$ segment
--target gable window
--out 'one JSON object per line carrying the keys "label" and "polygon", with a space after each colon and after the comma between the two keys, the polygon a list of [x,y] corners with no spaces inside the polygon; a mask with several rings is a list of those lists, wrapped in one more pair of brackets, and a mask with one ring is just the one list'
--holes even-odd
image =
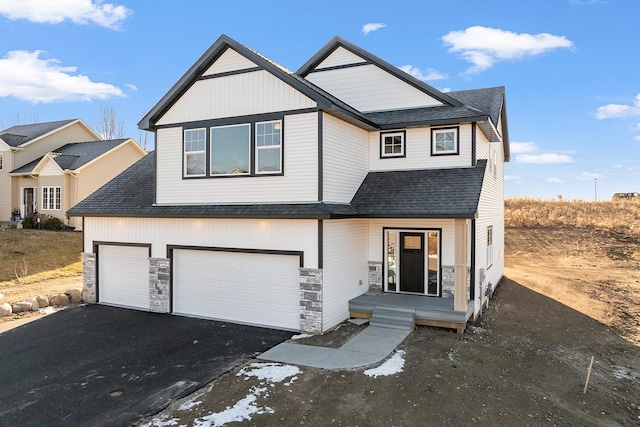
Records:
{"label": "gable window", "polygon": [[491,265],[492,267],[493,259],[493,227],[488,225],[487,230],[487,234],[486,263],[488,269]]}
{"label": "gable window", "polygon": [[431,155],[455,155],[459,154],[459,127],[453,127],[447,128],[431,129]]}
{"label": "gable window", "polygon": [[281,122],[279,121],[256,123],[256,172],[259,174],[281,172],[282,168],[282,154]]}
{"label": "gable window", "polygon": [[61,187],[42,187],[42,210],[61,210]]}
{"label": "gable window", "polygon": [[199,129],[190,129],[184,131],[184,176],[204,176],[206,169],[206,133],[204,128]]}
{"label": "gable window", "polygon": [[212,176],[219,175],[245,175],[250,173],[251,139],[251,128],[249,124],[243,124],[239,125],[225,126],[211,128],[211,165],[210,172]]}
{"label": "gable window", "polygon": [[380,158],[401,157],[405,157],[405,143],[406,131],[401,131],[399,132],[395,132],[381,133],[380,136]]}

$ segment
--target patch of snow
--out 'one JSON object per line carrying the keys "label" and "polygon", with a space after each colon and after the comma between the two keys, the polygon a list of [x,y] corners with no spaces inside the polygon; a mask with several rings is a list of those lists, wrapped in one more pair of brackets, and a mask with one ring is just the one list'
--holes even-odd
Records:
{"label": "patch of snow", "polygon": [[614,366],[613,375],[615,378],[620,379],[632,379],[632,380],[636,379],[636,377],[640,378],[640,374],[637,374],[630,370],[624,367],[620,366]]}
{"label": "patch of snow", "polygon": [[266,391],[266,388],[260,388],[254,387],[251,393],[244,398],[240,400],[232,407],[227,407],[224,411],[210,414],[201,418],[195,419],[193,425],[195,427],[220,427],[232,422],[240,422],[246,420],[252,420],[251,416],[255,414],[274,413],[274,409],[267,407],[261,408],[256,405],[257,397]]}
{"label": "patch of snow", "polygon": [[453,349],[447,353],[448,357],[448,358],[451,362],[455,361],[455,359],[458,354],[459,350],[453,350]]}
{"label": "patch of snow", "polygon": [[387,376],[402,372],[405,362],[403,356],[407,353],[403,350],[398,350],[394,355],[381,365],[379,367],[366,370],[364,372],[365,375],[376,378],[379,376]]}
{"label": "patch of snow", "polygon": [[198,401],[190,400],[188,401],[183,403],[178,409],[178,410],[183,411],[189,410],[190,409],[201,404],[202,402],[203,401]]}
{"label": "patch of snow", "polygon": [[291,377],[295,376],[303,372],[297,366],[289,365],[282,365],[278,363],[251,363],[248,368],[241,369],[236,375],[240,376],[244,375],[248,378],[253,376],[260,380],[265,380],[273,385]]}
{"label": "patch of snow", "polygon": [[308,334],[302,333],[304,334],[300,334],[294,335],[290,338],[293,340],[297,340],[311,337],[314,335]]}
{"label": "patch of snow", "polygon": [[487,329],[484,328],[471,325],[467,327],[472,333],[480,335],[487,333]]}
{"label": "patch of snow", "polygon": [[148,423],[139,427],[160,427],[173,426],[177,426],[179,419],[177,418],[167,419],[169,416],[165,414],[154,418]]}
{"label": "patch of snow", "polygon": [[55,313],[57,311],[55,307],[49,306],[50,307],[40,308],[38,311],[38,312],[46,315]]}

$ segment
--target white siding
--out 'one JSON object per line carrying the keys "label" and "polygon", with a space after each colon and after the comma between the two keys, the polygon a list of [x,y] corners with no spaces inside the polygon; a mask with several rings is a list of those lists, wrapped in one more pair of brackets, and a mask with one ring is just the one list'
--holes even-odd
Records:
{"label": "white siding", "polygon": [[324,113],[323,126],[323,184],[324,202],[349,203],[368,172],[367,154],[368,148],[368,132],[328,115]]}
{"label": "white siding", "polygon": [[151,256],[162,258],[167,256],[167,245],[180,245],[213,247],[304,251],[304,268],[317,268],[318,252],[317,238],[318,234],[317,221],[313,220],[205,219],[162,219],[140,218],[97,218],[85,217],[84,242],[85,251],[92,251],[93,241],[152,244]]}
{"label": "white siding", "polygon": [[399,79],[374,65],[366,65],[355,67],[345,68],[311,73],[307,76],[308,80],[337,97],[362,112],[443,105],[441,102]]}
{"label": "white siding", "polygon": [[324,222],[323,236],[324,240],[323,299],[323,329],[326,331],[349,317],[348,306],[348,301],[368,290],[368,261],[367,257],[368,233],[367,220],[333,220]]}
{"label": "white siding", "polygon": [[203,73],[204,76],[245,69],[257,67],[257,65],[229,47],[215,62],[208,70]]}
{"label": "white siding", "polygon": [[[491,151],[495,149],[497,161],[495,175],[491,166],[492,160],[488,160],[483,186],[479,202],[478,215],[476,222],[476,292],[475,313],[479,312],[480,306],[484,301],[484,292],[488,283],[491,283],[494,289],[504,274],[504,170],[502,142],[489,143],[482,133],[478,132],[478,138],[477,152],[478,158],[491,158]],[[487,270],[487,230],[489,226],[493,226],[493,263]],[[479,272],[480,268],[486,270],[486,280],[481,285]]]}
{"label": "white siding", "polygon": [[284,176],[268,176],[221,178],[182,179],[182,128],[173,128],[159,129],[157,133],[157,203],[162,204],[258,203],[283,202],[317,202],[318,184],[318,137],[317,112],[286,116],[284,120]]}
{"label": "white siding", "polygon": [[287,111],[299,109],[311,108],[317,106],[314,101],[266,71],[252,72],[198,81],[183,94],[178,100],[158,121],[158,125],[162,125],[264,113],[276,111]]}
{"label": "white siding", "polygon": [[472,149],[471,140],[471,124],[460,125],[459,132],[459,155],[441,155],[431,156],[431,128],[406,129],[406,142],[405,151],[406,157],[396,158],[380,158],[380,132],[373,132],[369,133],[369,166],[371,171],[404,170],[435,168],[445,168],[471,166]]}
{"label": "white siding", "polygon": [[357,55],[342,47],[338,47],[324,60],[315,68],[320,69],[325,68],[366,62],[366,60]]}
{"label": "white siding", "polygon": [[424,229],[441,229],[441,265],[446,266],[454,266],[454,241],[455,237],[454,220],[444,219],[440,220],[416,219],[371,219],[369,223],[369,261],[383,262],[383,228]]}

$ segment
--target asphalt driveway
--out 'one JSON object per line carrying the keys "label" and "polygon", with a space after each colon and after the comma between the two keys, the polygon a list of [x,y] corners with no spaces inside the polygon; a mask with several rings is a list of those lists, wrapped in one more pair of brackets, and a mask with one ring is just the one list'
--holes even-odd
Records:
{"label": "asphalt driveway", "polygon": [[95,305],[89,305],[61,311],[7,332],[0,334],[0,426],[44,425],[69,426],[127,426],[162,409],[173,399],[186,395],[229,370],[290,337],[292,333],[282,331]]}

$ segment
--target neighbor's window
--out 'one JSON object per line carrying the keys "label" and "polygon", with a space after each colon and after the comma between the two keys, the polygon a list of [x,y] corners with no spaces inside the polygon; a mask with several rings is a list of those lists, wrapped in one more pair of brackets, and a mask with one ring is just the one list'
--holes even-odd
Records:
{"label": "neighbor's window", "polygon": [[459,128],[457,127],[450,128],[432,129],[431,132],[431,155],[438,155],[459,154]]}
{"label": "neighbor's window", "polygon": [[184,131],[184,176],[204,176],[206,171],[206,132],[204,128],[200,129],[190,129]]}
{"label": "neighbor's window", "polygon": [[487,257],[486,262],[487,268],[491,266],[493,262],[493,228],[494,227],[491,226],[487,227]]}
{"label": "neighbor's window", "polygon": [[61,187],[42,187],[42,210],[61,210]]}
{"label": "neighbor's window", "polygon": [[256,123],[256,173],[261,174],[282,172],[282,142],[281,121],[272,121],[268,122]]}
{"label": "neighbor's window", "polygon": [[251,128],[249,124],[242,124],[240,125],[224,126],[211,128],[211,175],[242,175],[250,173],[251,139]]}
{"label": "neighbor's window", "polygon": [[381,153],[380,158],[399,157],[405,157],[405,132],[404,131],[400,132],[380,133]]}

